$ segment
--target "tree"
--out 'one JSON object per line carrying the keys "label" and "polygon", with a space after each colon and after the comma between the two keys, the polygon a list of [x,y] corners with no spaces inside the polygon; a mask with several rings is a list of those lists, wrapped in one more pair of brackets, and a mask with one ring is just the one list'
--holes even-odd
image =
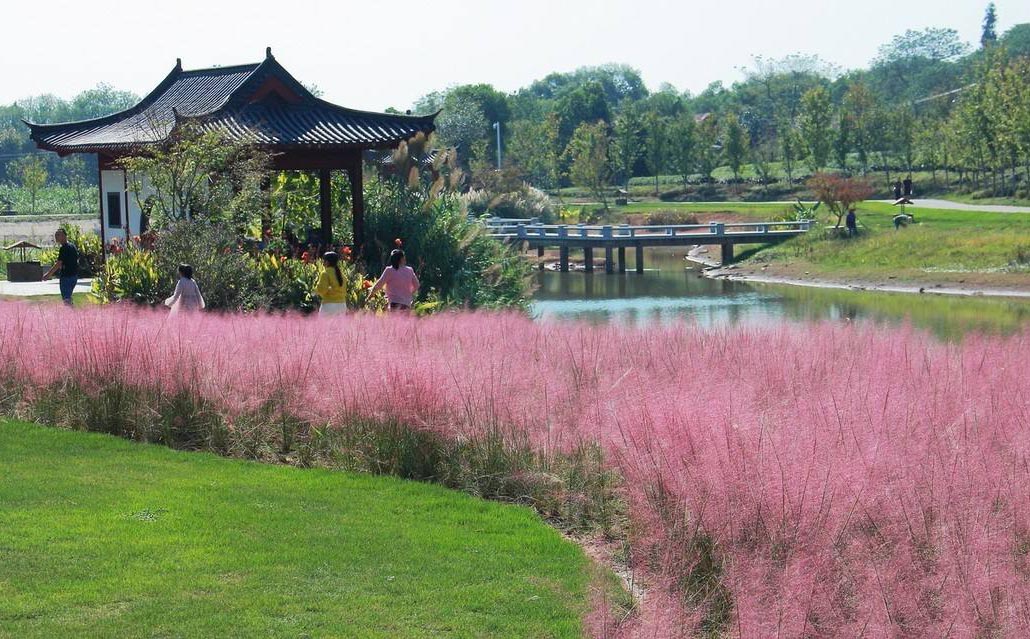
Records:
{"label": "tree", "polygon": [[1000,43],[1007,53],[1014,58],[1019,57],[1030,56],[1030,23],[1023,23],[1011,27],[1001,38]]}
{"label": "tree", "polygon": [[711,179],[712,173],[718,165],[721,149],[718,143],[720,132],[717,119],[713,115],[709,114],[701,120],[700,124],[697,128],[697,167],[703,178]]}
{"label": "tree", "polygon": [[512,123],[507,147],[509,161],[522,169],[531,183],[544,188],[558,188],[560,184],[561,149],[558,140],[558,117],[552,113],[537,121],[525,120],[518,120]]}
{"label": "tree", "polygon": [[730,113],[725,118],[723,132],[724,141],[723,146],[726,159],[733,173],[735,181],[739,179],[740,169],[748,153],[749,143],[747,131],[741,124],[737,114]]}
{"label": "tree", "polygon": [[67,183],[74,193],[78,211],[80,214],[85,212],[85,198],[88,182],[86,163],[80,155],[77,154],[64,160]]}
{"label": "tree", "polygon": [[602,204],[606,212],[608,208],[606,192],[610,182],[609,144],[607,126],[605,122],[599,121],[595,123],[583,123],[576,128],[565,152],[570,162],[569,177],[574,185],[588,189]]}
{"label": "tree", "polygon": [[698,142],[697,129],[694,116],[686,112],[673,120],[669,128],[669,161],[670,167],[676,174],[680,176],[685,187],[690,175],[695,172],[697,165]]}
{"label": "tree", "polygon": [[444,108],[437,120],[437,133],[442,143],[446,145],[460,148],[464,157],[469,161],[483,157],[486,150],[486,138],[489,125],[478,103],[472,100],[456,100],[450,102],[448,107]]}
{"label": "tree", "polygon": [[800,115],[798,120],[801,138],[806,150],[809,165],[813,172],[821,171],[827,164],[832,146],[832,133],[831,129],[832,109],[830,94],[825,88],[818,87],[808,90],[802,98]]}
{"label": "tree", "polygon": [[591,123],[601,120],[607,123],[610,119],[610,107],[605,95],[604,87],[598,82],[588,82],[568,92],[556,101],[554,109],[559,118],[559,133],[562,144],[566,146],[576,128],[583,123]]}
{"label": "tree", "polygon": [[611,152],[614,178],[624,184],[627,189],[637,162],[643,154],[643,147],[642,140],[644,128],[644,124],[636,109],[631,105],[626,105],[614,119],[612,129],[613,136]]}
{"label": "tree", "polygon": [[911,108],[904,104],[895,108],[889,117],[890,121],[888,133],[893,141],[893,146],[901,159],[907,171],[911,172],[914,164],[916,147],[915,142],[915,118]]}
{"label": "tree", "polygon": [[141,147],[130,157],[123,158],[120,163],[129,176],[130,190],[134,192],[140,207],[150,206],[152,224],[159,227],[176,220],[201,220],[231,223],[241,232],[254,224],[254,219],[267,210],[267,195],[262,187],[271,164],[271,158],[266,152],[227,140],[217,133],[204,132],[194,126],[182,126],[173,134],[171,145],[159,147]]}
{"label": "tree", "polygon": [[780,149],[783,162],[783,167],[788,180],[788,184],[793,184],[793,175],[795,163],[798,157],[801,144],[797,130],[792,120],[784,118],[780,123],[777,130]]}
{"label": "tree", "polygon": [[917,158],[920,163],[930,168],[932,176],[932,183],[937,186],[937,172],[940,167],[947,165],[947,154],[946,135],[943,127],[939,126],[938,123],[929,118],[924,118],[916,129],[916,134],[914,140]]}
{"label": "tree", "polygon": [[658,178],[666,167],[668,156],[668,119],[655,112],[649,112],[644,117],[643,121],[645,136],[645,159],[649,173],[654,177],[654,190],[656,197],[658,194]]}
{"label": "tree", "polygon": [[847,160],[851,145],[851,121],[843,109],[838,109],[837,114],[837,125],[833,135],[833,149],[834,157],[838,167],[845,172],[847,171]]}
{"label": "tree", "polygon": [[996,43],[997,39],[996,26],[997,19],[995,6],[994,2],[990,2],[986,9],[982,25],[981,45],[984,49]]}
{"label": "tree", "polygon": [[819,202],[825,204],[830,211],[837,216],[835,228],[839,228],[844,217],[851,206],[867,199],[875,192],[869,183],[863,179],[857,178],[849,178],[832,174],[820,173],[811,177],[807,183],[808,188],[814,193]]}
{"label": "tree", "polygon": [[948,28],[927,28],[920,31],[909,29],[903,34],[894,36],[890,42],[881,46],[876,57],[873,62],[874,66],[912,58],[923,58],[935,61],[941,61],[950,60],[961,56],[968,52],[969,45],[961,41],[956,30]]}
{"label": "tree", "polygon": [[761,181],[763,191],[767,191],[768,185],[772,180],[771,164],[775,158],[775,142],[771,139],[767,139],[758,144],[753,145],[750,151],[751,162],[755,173]]}
{"label": "tree", "polygon": [[36,202],[39,192],[46,184],[49,176],[45,159],[41,154],[33,154],[22,157],[14,162],[14,173],[17,177],[23,189],[28,192],[30,201],[30,214],[36,214]]}
{"label": "tree", "polygon": [[863,172],[867,171],[869,166],[869,156],[875,150],[878,137],[877,125],[878,127],[876,101],[870,90],[862,83],[856,83],[849,88],[842,101],[842,108],[850,122],[852,145],[858,156],[859,162]]}
{"label": "tree", "polygon": [[[486,157],[496,157],[496,136],[490,135],[492,124],[498,122],[503,128],[511,118],[511,112],[506,94],[497,91],[491,84],[473,84],[454,87],[449,90],[442,108],[446,109],[460,103],[472,103],[476,104],[486,121],[486,125],[482,134],[486,142]],[[468,149],[462,153],[468,156]]]}

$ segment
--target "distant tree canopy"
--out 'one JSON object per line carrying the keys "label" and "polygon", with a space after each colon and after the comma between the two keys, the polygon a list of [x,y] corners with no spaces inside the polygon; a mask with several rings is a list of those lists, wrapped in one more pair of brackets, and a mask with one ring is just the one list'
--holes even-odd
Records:
{"label": "distant tree canopy", "polygon": [[81,167],[68,165],[66,161],[51,153],[39,153],[29,138],[29,132],[22,120],[40,123],[71,121],[95,118],[129,108],[138,102],[139,97],[130,92],[117,90],[107,84],[101,84],[66,100],[49,94],[23,99],[9,105],[0,105],[0,182],[17,182],[12,163],[20,158],[37,153],[44,162],[49,176],[61,182],[69,182],[76,178],[72,174],[91,173],[91,182],[95,182],[96,166],[95,158],[90,157],[85,172]]}
{"label": "distant tree canopy", "polygon": [[[620,63],[552,73],[509,94],[485,83],[458,85],[424,95],[412,107],[417,114],[441,112],[437,119],[439,143],[458,146],[473,176],[495,168],[497,136],[492,124],[499,123],[504,169],[541,188],[556,189],[576,183],[629,185],[630,179],[648,176],[658,193],[662,176],[677,176],[684,185],[711,180],[714,175],[748,177],[749,169],[764,182],[776,175],[798,185],[814,172],[833,170],[863,173],[882,171],[885,179],[918,166],[948,180],[956,174],[964,185],[1003,194],[1030,185],[1030,150],[1024,106],[1029,94],[1030,24],[1018,24],[999,35],[996,10],[989,4],[981,25],[980,47],[973,51],[952,28],[909,29],[884,42],[868,68],[845,71],[815,55],[793,54],[781,58],[755,57],[735,83],[716,81],[695,95],[666,84],[650,91],[637,70]],[[41,122],[90,118],[126,108],[138,98],[102,84],[67,101],[47,94],[0,107],[0,186],[21,185],[9,162],[35,152],[21,118]],[[82,181],[95,181],[95,159],[86,155],[87,166],[69,166],[52,154],[43,154],[51,181],[69,187],[82,201]]]}

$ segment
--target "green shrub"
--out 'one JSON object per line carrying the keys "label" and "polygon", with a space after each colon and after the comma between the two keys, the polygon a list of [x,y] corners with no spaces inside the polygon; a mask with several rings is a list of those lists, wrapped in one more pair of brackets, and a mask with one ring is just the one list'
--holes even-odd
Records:
{"label": "green shrub", "polygon": [[[98,273],[102,269],[103,255],[103,245],[98,234],[93,232],[85,232],[75,223],[61,223],[60,228],[64,230],[70,243],[78,249],[80,274],[87,276]],[[57,245],[43,249],[39,253],[39,261],[43,264],[53,264],[57,259],[59,248]]]}
{"label": "green shrub", "polygon": [[366,185],[366,247],[364,257],[367,270],[375,276],[384,268],[397,239],[401,240],[409,263],[419,276],[421,285],[417,303],[438,302],[436,306],[426,306],[426,310],[448,306],[460,306],[474,308],[524,307],[528,306],[530,266],[508,247],[489,237],[481,225],[469,220],[460,197],[453,190],[462,178],[451,153],[440,159],[431,174],[419,171],[407,158],[408,151],[418,158],[417,148],[426,144],[425,138],[417,138],[408,145],[402,145],[394,159],[397,177],[371,178]]}
{"label": "green shrub", "polygon": [[316,298],[314,291],[319,272],[316,265],[282,257],[264,252],[255,258],[255,264],[260,280],[262,306],[268,309],[281,310],[293,309],[308,312],[314,310]]}
{"label": "green shrub", "polygon": [[645,225],[691,225],[700,223],[696,214],[686,211],[659,210],[651,212],[646,216],[644,221]]}
{"label": "green shrub", "polygon": [[187,263],[193,266],[194,274],[209,309],[243,311],[260,308],[267,297],[263,292],[259,273],[254,259],[240,247],[236,233],[226,225],[192,221],[176,221],[159,231],[154,249],[161,278],[168,295],[174,289],[178,264]]}
{"label": "green shrub", "polygon": [[92,293],[105,303],[123,300],[145,305],[153,305],[164,299],[163,291],[165,295],[171,291],[162,286],[163,282],[159,271],[155,254],[132,243],[124,249],[116,245],[103,266],[95,276],[92,285]]}

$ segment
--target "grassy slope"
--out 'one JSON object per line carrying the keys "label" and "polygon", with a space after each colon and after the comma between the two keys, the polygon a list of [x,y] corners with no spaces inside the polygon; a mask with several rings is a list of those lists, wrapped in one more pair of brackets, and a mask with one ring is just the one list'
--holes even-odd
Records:
{"label": "grassy slope", "polygon": [[881,281],[887,278],[900,282],[935,284],[968,284],[1030,288],[1030,214],[1008,214],[930,209],[911,209],[918,223],[896,231],[891,223],[897,208],[881,203],[865,203],[858,208],[861,236],[856,239],[833,239],[812,235],[759,252],[751,261],[768,264],[774,271],[789,275],[808,273],[828,277]]}
{"label": "grassy slope", "polygon": [[0,461],[5,478],[0,487],[0,635],[16,637],[91,636],[294,636],[418,637],[422,636],[577,637],[585,604],[587,563],[581,552],[526,509],[488,503],[432,486],[386,478],[264,465],[131,443],[108,436],[70,432],[0,421]]}
{"label": "grassy slope", "polygon": [[[810,276],[854,280],[940,285],[962,284],[1007,287],[1030,288],[1030,214],[981,212],[918,208],[912,210],[918,223],[898,231],[894,231],[892,219],[899,209],[885,203],[867,202],[857,207],[861,233],[858,239],[831,239],[822,232],[749,253],[750,246],[738,246],[737,254],[746,258],[744,265],[765,266],[767,274],[794,277]],[[659,211],[678,211],[696,213],[702,222],[723,213],[734,219],[775,219],[790,211],[790,205],[767,203],[682,203],[637,202],[613,209],[613,223]],[[820,222],[832,224],[836,221],[823,215]]]}

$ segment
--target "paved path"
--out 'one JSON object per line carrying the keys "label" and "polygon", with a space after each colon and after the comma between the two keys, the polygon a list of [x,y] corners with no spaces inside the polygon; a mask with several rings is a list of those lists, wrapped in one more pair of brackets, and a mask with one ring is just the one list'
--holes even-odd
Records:
{"label": "paved path", "polygon": [[[997,213],[1030,213],[1030,207],[1022,206],[1000,205],[976,204],[964,203],[938,199],[914,199],[912,206],[915,208],[931,208],[951,210],[988,212]],[[882,202],[893,203],[893,200],[879,200]]]}
{"label": "paved path", "polygon": [[[25,297],[52,295],[60,295],[59,284],[58,279],[54,279],[44,282],[11,282],[4,280],[0,280],[0,296]],[[88,278],[83,278],[79,280],[75,290],[78,293],[89,292],[91,288],[92,279]]]}

